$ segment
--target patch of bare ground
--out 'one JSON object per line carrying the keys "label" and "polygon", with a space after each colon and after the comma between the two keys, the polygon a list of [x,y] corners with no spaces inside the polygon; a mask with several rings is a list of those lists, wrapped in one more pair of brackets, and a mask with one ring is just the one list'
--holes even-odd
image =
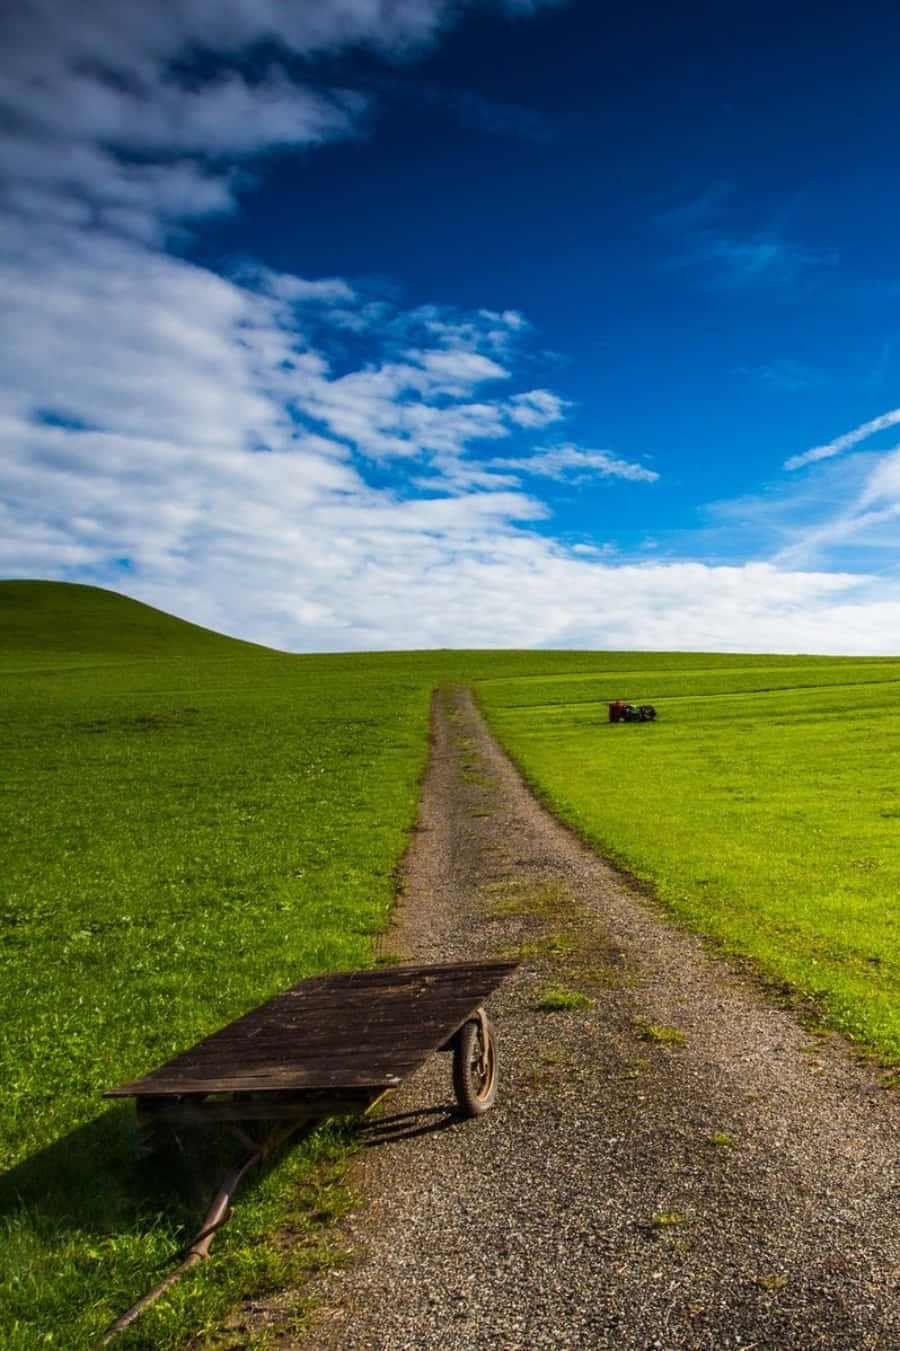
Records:
{"label": "patch of bare ground", "polygon": [[406,861],[397,925],[384,944],[398,959],[439,960],[517,955],[523,964],[490,1002],[500,1039],[502,1078],[498,1106],[478,1121],[459,1121],[453,1110],[448,1060],[438,1055],[396,1093],[380,1117],[362,1128],[356,1181],[365,1201],[339,1232],[337,1245],[350,1259],[322,1275],[313,1292],[315,1311],[303,1336],[286,1330],[277,1300],[248,1313],[248,1326],[267,1326],[273,1347],[357,1351],[602,1348],[674,1351],[779,1351],[783,1348],[900,1351],[900,1176],[896,1162],[900,1103],[873,1068],[857,1062],[837,1037],[815,1037],[789,1012],[675,925],[540,806],[489,734],[467,692],[436,697],[433,751],[417,827]]}

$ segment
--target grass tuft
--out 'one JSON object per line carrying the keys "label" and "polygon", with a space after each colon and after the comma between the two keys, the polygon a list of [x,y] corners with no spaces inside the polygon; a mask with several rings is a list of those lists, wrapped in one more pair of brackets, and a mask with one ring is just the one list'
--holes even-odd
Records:
{"label": "grass tuft", "polygon": [[654,1227],[662,1229],[679,1226],[686,1223],[686,1216],[677,1210],[655,1212],[652,1217],[652,1223]]}
{"label": "grass tuft", "polygon": [[578,1011],[593,1007],[595,1000],[583,992],[571,989],[550,987],[538,994],[534,1004],[535,1009],[544,1012],[563,1012]]}
{"label": "grass tuft", "polygon": [[654,1043],[664,1045],[678,1045],[686,1043],[687,1038],[685,1033],[674,1027],[647,1023],[644,1019],[639,1018],[634,1021],[642,1039]]}

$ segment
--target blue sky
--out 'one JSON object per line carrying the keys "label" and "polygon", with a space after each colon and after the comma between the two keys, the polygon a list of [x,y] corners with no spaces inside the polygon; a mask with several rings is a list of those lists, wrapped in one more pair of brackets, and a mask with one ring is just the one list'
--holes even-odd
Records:
{"label": "blue sky", "polygon": [[327,5],[256,0],[95,0],[77,5],[28,0],[16,8],[0,64],[0,323],[4,327],[0,387],[0,575],[54,577],[114,587],[198,622],[295,651],[473,645],[894,653],[900,614],[896,524],[900,515],[900,203],[894,69],[900,23],[894,7],[754,4],[608,7],[582,0],[333,0]]}

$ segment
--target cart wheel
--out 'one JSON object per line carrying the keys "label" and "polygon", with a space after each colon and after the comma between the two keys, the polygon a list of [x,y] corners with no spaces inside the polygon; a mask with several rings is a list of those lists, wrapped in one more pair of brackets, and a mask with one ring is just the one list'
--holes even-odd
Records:
{"label": "cart wheel", "polygon": [[497,1092],[497,1057],[496,1034],[485,1014],[468,1021],[461,1027],[454,1040],[453,1071],[453,1084],[460,1110],[464,1115],[472,1117],[483,1114],[493,1105]]}

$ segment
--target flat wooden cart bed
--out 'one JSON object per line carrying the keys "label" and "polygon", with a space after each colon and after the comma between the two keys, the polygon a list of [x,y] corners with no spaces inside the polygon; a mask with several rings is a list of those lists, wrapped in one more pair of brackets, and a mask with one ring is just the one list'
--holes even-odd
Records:
{"label": "flat wooden cart bed", "polygon": [[[230,1197],[245,1173],[303,1123],[331,1117],[362,1115],[437,1050],[453,1051],[453,1082],[461,1113],[477,1117],[493,1104],[497,1090],[497,1041],[482,1004],[518,964],[498,961],[385,967],[320,976],[304,980],[139,1079],[110,1090],[105,1097],[135,1097],[139,1118],[152,1129],[189,1122],[224,1123],[251,1150],[248,1158],[228,1175],[182,1264],[109,1329],[106,1340],[127,1326],[187,1268],[207,1256],[211,1238],[230,1213]],[[271,1121],[272,1129],[261,1143],[248,1137],[241,1123]]]}
{"label": "flat wooden cart bed", "polygon": [[[462,1111],[475,1116],[488,1090],[496,1088],[496,1063],[492,1035],[480,1006],[517,964],[513,961],[387,967],[326,975],[304,980],[141,1078],[111,1090],[106,1097],[135,1097],[141,1114],[165,1121],[220,1121],[302,1119],[363,1113],[389,1089],[394,1088],[434,1051],[473,1040],[470,1052],[493,1062],[494,1073],[473,1098],[460,1073],[454,1076]],[[464,1031],[473,1022],[474,1039]]]}

